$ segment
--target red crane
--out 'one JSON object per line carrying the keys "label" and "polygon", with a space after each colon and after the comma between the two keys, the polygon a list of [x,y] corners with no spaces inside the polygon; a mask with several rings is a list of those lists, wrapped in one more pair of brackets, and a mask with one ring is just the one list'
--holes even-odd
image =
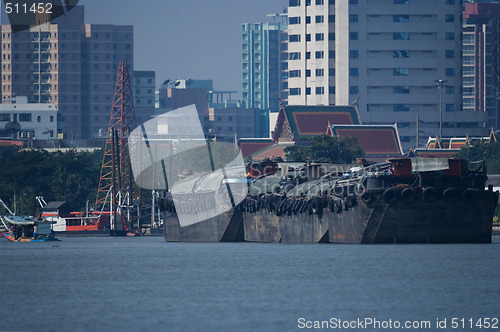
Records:
{"label": "red crane", "polygon": [[132,175],[128,145],[128,137],[131,131],[137,127],[132,94],[132,89],[128,67],[126,61],[120,61],[116,82],[113,102],[104,152],[98,191],[95,205],[104,204],[111,191],[111,228],[115,230],[120,229],[130,229],[132,202],[133,202],[132,179]]}

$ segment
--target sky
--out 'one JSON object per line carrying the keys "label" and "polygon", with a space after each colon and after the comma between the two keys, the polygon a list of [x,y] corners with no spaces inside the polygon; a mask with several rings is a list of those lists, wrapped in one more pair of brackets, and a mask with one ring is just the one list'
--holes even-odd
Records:
{"label": "sky", "polygon": [[214,90],[229,90],[241,92],[241,23],[269,22],[268,14],[281,13],[288,6],[288,0],[121,0],[80,0],[80,5],[85,5],[85,23],[101,24],[134,25],[134,70],[152,70],[156,72],[157,87],[166,79],[214,79]]}

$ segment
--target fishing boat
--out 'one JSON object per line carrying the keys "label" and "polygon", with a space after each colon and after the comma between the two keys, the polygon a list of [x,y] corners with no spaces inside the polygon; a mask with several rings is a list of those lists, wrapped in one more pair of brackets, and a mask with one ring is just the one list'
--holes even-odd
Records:
{"label": "fishing boat", "polygon": [[36,219],[31,217],[10,215],[12,216],[7,216],[1,217],[8,231],[2,234],[4,237],[13,242],[31,242],[54,241],[60,241],[56,238],[52,228],[53,222],[43,219]]}
{"label": "fishing boat", "polygon": [[55,201],[46,203],[43,198],[37,197],[38,200],[42,208],[42,218],[53,222],[53,229],[56,235],[61,236],[110,236],[110,229],[109,225],[110,215],[109,211],[94,211],[76,212],[70,211],[67,203],[63,201]]}

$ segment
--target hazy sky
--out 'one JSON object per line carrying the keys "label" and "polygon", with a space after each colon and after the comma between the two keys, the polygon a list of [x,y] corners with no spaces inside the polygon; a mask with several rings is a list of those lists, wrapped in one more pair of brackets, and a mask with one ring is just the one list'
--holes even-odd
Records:
{"label": "hazy sky", "polygon": [[155,70],[157,86],[167,79],[206,79],[213,78],[215,90],[235,90],[241,93],[241,23],[268,22],[267,14],[283,12],[288,4],[288,0],[118,0],[80,0],[80,4],[85,6],[85,23],[134,25],[135,70]]}

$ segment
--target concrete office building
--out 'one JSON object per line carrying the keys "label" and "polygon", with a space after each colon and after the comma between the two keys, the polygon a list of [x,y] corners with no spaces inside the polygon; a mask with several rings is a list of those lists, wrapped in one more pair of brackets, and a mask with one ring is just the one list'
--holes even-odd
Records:
{"label": "concrete office building", "polygon": [[28,103],[28,98],[23,96],[18,96],[12,99],[12,103],[6,104],[0,104],[0,138],[16,139],[20,138],[29,139],[52,139],[56,138],[57,132],[57,110],[54,104],[46,103]]}
{"label": "concrete office building", "polygon": [[30,103],[53,103],[58,109],[58,130],[68,138],[88,138],[98,135],[100,129],[107,129],[109,122],[109,115],[112,104],[118,61],[127,60],[131,74],[133,70],[133,26],[95,25],[84,24],[84,8],[79,5],[66,14],[48,23],[21,32],[13,33],[10,25],[2,25],[1,30],[2,45],[1,50],[1,68],[2,102],[10,103],[10,98],[16,96],[27,96]]}
{"label": "concrete office building", "polygon": [[154,115],[155,111],[155,71],[134,71],[133,78],[134,76],[133,96],[136,118],[138,124],[143,123],[150,119]]}
{"label": "concrete office building", "polygon": [[[485,114],[480,112],[462,112],[461,82],[461,61],[462,3],[458,0],[347,0],[343,1],[325,0],[290,0],[288,9],[289,23],[288,67],[289,73],[289,105],[347,105],[357,102],[362,124],[393,124],[397,122],[404,150],[423,145],[429,136],[439,135],[442,127],[442,136],[480,136],[485,134]],[[436,80],[447,81],[440,90],[436,86]],[[421,124],[417,131],[417,115]],[[415,141],[419,131],[419,142]]]}

